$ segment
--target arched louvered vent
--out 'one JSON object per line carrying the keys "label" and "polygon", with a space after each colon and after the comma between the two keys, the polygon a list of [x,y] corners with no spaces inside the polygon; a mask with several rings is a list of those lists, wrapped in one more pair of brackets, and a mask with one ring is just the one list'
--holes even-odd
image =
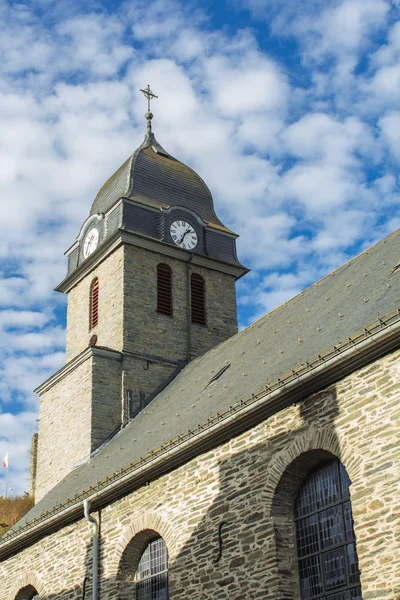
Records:
{"label": "arched louvered vent", "polygon": [[90,330],[97,326],[99,319],[99,315],[98,311],[99,307],[99,281],[97,277],[91,282],[90,295],[90,322],[89,324]]}
{"label": "arched louvered vent", "polygon": [[172,316],[173,312],[172,297],[172,269],[166,264],[160,263],[157,267],[157,312],[166,315]]}
{"label": "arched louvered vent", "polygon": [[202,276],[196,274],[192,274],[190,284],[191,282],[191,318],[192,322],[197,324],[206,325],[206,316],[205,293],[205,282]]}

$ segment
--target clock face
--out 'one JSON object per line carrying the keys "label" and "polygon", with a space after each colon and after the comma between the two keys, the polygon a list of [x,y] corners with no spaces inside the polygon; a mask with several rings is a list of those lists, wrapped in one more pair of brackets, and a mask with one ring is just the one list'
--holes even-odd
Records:
{"label": "clock face", "polygon": [[177,220],[172,223],[170,227],[170,232],[172,239],[176,245],[188,250],[192,250],[196,247],[198,240],[197,234],[193,227],[187,222],[182,220]]}
{"label": "clock face", "polygon": [[83,257],[86,258],[92,253],[96,250],[99,240],[99,232],[96,228],[92,228],[86,235],[83,246]]}

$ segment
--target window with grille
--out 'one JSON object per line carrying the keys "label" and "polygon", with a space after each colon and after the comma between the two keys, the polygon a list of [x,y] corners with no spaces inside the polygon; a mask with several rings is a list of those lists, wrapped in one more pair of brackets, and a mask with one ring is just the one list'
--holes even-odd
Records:
{"label": "window with grille", "polygon": [[172,297],[172,269],[166,264],[161,263],[157,267],[157,312],[166,315],[172,316],[173,312]]}
{"label": "window with grille", "polygon": [[98,277],[92,281],[90,291],[90,321],[89,326],[90,330],[97,326],[99,318],[99,312],[98,314],[99,306],[99,282]]}
{"label": "window with grille", "polygon": [[191,322],[199,324],[206,325],[206,316],[205,293],[205,283],[204,278],[197,274],[192,274],[190,282],[191,284]]}
{"label": "window with grille", "polygon": [[301,594],[301,600],[362,600],[359,570],[349,491],[350,481],[344,466],[336,459],[312,471],[303,483],[296,498],[294,510]]}
{"label": "window with grille", "polygon": [[150,541],[142,555],[139,563],[136,575],[136,600],[168,600],[168,559],[166,546],[164,541],[160,536]]}

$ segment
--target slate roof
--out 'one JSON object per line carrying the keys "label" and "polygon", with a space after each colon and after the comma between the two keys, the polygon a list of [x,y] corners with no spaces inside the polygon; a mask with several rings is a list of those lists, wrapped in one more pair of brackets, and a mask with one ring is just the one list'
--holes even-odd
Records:
{"label": "slate roof", "polygon": [[[223,412],[236,402],[247,399],[264,388],[266,382],[275,380],[353,335],[385,315],[400,309],[400,269],[396,269],[400,256],[400,229],[395,232],[250,326],[192,362],[127,426],[122,430],[91,459],[71,472],[56,486],[15,526],[14,531],[35,518],[100,481],[167,441],[196,427],[218,412]],[[219,370],[230,365],[218,379],[209,383]]]}
{"label": "slate roof", "polygon": [[222,231],[230,232],[217,217],[214,209],[212,196],[207,186],[200,176],[189,167],[171,156],[162,147],[152,134],[147,134],[143,143],[107,181],[99,191],[92,205],[90,214],[105,213],[122,197],[128,198],[147,206],[162,209],[177,205],[190,209],[200,216],[209,226]]}

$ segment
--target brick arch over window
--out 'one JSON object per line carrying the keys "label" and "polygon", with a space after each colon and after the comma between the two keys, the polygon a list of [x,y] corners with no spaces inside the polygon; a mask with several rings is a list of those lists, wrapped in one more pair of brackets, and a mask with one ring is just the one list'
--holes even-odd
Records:
{"label": "brick arch over window", "polygon": [[113,553],[111,561],[106,566],[105,576],[110,579],[117,578],[122,569],[123,559],[126,551],[132,540],[142,532],[147,531],[153,531],[157,535],[162,537],[166,543],[170,559],[175,557],[179,551],[178,538],[177,534],[167,520],[156,513],[144,513],[142,516],[132,522],[124,528],[117,542],[113,546]]}
{"label": "brick arch over window", "polygon": [[96,277],[91,283],[90,287],[89,310],[89,330],[91,330],[98,325],[99,317],[99,279]]}
{"label": "brick arch over window", "polygon": [[[284,499],[284,484],[292,470],[292,466],[297,464],[298,468],[303,460],[311,461],[304,468],[303,476],[294,488],[293,503],[295,495],[300,484],[311,468],[317,466],[319,460],[330,457],[338,457],[344,465],[354,486],[358,488],[363,487],[363,469],[364,465],[362,456],[354,452],[348,444],[340,444],[336,432],[330,428],[323,428],[309,427],[307,430],[293,437],[287,444],[284,450],[275,454],[267,466],[267,480],[263,495],[264,505],[268,513],[273,515],[280,504]],[[306,457],[301,457],[307,453],[311,453]],[[295,463],[298,459],[300,463]]]}
{"label": "brick arch over window", "polygon": [[[296,532],[294,518],[294,506],[299,489],[309,474],[319,466],[338,458],[340,450],[337,438],[333,432],[322,430],[311,430],[293,441],[284,451],[275,455],[267,467],[270,477],[268,485],[268,508],[271,515],[275,536],[276,562],[276,583],[280,596],[293,598],[300,600],[300,585],[298,567],[298,558],[296,550]],[[353,460],[351,470],[360,485],[360,478],[361,464],[359,460]],[[351,456],[351,448],[345,453]]]}
{"label": "brick arch over window", "polygon": [[172,275],[172,270],[170,266],[164,263],[157,264],[157,312],[164,315],[172,316],[173,314]]}
{"label": "brick arch over window", "polygon": [[[154,529],[144,529],[134,535],[125,548],[123,552],[118,566],[117,581],[117,596],[119,600],[132,600],[136,598],[138,593],[137,586],[139,585],[144,586],[142,593],[146,588],[148,592],[148,585],[155,585],[158,590],[163,593],[163,598],[168,597],[168,580],[167,575],[169,558],[168,545],[160,532]],[[146,576],[149,576],[148,569],[155,574],[149,580],[138,583],[138,573],[143,565],[141,560],[144,553],[148,553],[150,543],[155,545],[150,554],[144,556]],[[150,568],[150,564],[145,565],[153,555],[153,549],[156,553],[154,566]],[[163,564],[159,564],[160,559]],[[155,567],[155,573],[152,568]],[[160,549],[163,551],[159,554]]]}
{"label": "brick arch over window", "polygon": [[124,581],[134,581],[140,560],[144,551],[150,542],[158,538],[162,538],[163,539],[159,532],[151,529],[147,529],[140,532],[133,537],[125,549],[120,562],[118,573],[118,579]]}
{"label": "brick arch over window", "polygon": [[205,285],[205,281],[203,277],[197,273],[193,273],[190,278],[191,300],[191,321],[198,324],[205,325],[207,324],[206,306]]}
{"label": "brick arch over window", "polygon": [[45,588],[40,576],[34,572],[28,571],[24,571],[18,578],[8,597],[9,600],[31,600],[35,595],[39,595],[39,598],[45,597]]}
{"label": "brick arch over window", "polygon": [[15,600],[32,600],[38,596],[38,591],[32,585],[28,585],[20,590],[15,597]]}

